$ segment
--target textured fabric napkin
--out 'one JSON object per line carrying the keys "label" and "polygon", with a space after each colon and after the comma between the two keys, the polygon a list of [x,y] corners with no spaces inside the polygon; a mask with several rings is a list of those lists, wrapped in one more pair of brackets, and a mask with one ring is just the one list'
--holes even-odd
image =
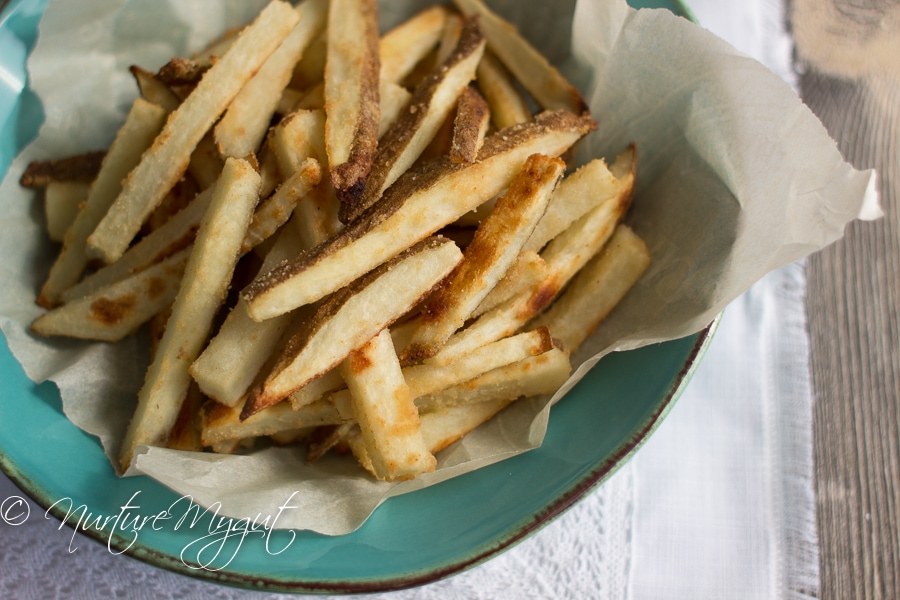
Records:
{"label": "textured fabric napkin", "polygon": [[[640,452],[606,484],[540,532],[486,564],[426,587],[384,595],[390,598],[781,598],[815,596],[818,564],[812,489],[811,404],[804,306],[803,265],[791,265],[767,276],[726,310],[717,333],[692,382],[662,426]],[[191,598],[271,597],[267,595],[216,586],[155,569],[124,556],[111,556],[104,547],[70,533],[33,506],[28,522],[17,526],[0,523],[0,596],[8,598],[68,597]],[[690,4],[701,23],[786,78],[790,76],[790,43],[783,30],[780,1],[695,0]],[[4,477],[0,482],[0,500],[19,494]]]}

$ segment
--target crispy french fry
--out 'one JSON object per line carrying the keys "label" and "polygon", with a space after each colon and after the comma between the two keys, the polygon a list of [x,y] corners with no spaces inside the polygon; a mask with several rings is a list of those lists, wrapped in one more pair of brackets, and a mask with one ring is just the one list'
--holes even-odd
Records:
{"label": "crispy french fry", "polygon": [[265,62],[258,72],[238,93],[215,128],[215,140],[221,156],[241,158],[257,151],[266,133],[283,91],[290,81],[295,66],[305,49],[324,28],[328,9],[328,0],[304,0],[295,8],[300,17],[297,25]]}
{"label": "crispy french fry", "polygon": [[459,101],[453,127],[453,133],[449,155],[451,160],[455,162],[475,162],[479,151],[484,141],[490,121],[490,110],[486,102],[474,87],[467,87]]}
{"label": "crispy french fry", "polygon": [[344,222],[351,221],[380,199],[384,191],[398,179],[416,160],[451,113],[460,96],[474,77],[475,69],[485,46],[484,36],[476,21],[468,21],[465,26],[456,49],[444,64],[417,87],[408,107],[381,140],[364,190],[357,202],[341,207],[346,208]]}
{"label": "crispy french fry", "polygon": [[156,74],[156,78],[169,87],[181,87],[185,86],[192,87],[196,85],[209,69],[212,64],[197,61],[180,57],[174,57],[164,64]]}
{"label": "crispy french fry", "polygon": [[[431,394],[420,396],[415,400],[423,419],[423,426],[430,411],[452,407],[501,401],[510,402],[519,398],[554,393],[565,383],[571,373],[569,354],[561,348],[553,347],[547,351],[495,369],[462,383]],[[423,431],[428,439],[432,436],[424,426]]]}
{"label": "crispy french fry", "polygon": [[520,293],[526,289],[534,288],[547,277],[547,265],[537,252],[525,250],[521,252],[504,276],[479,304],[469,317],[473,318],[477,317],[506,301],[513,296]]}
{"label": "crispy french fry", "polygon": [[307,158],[314,158],[323,166],[327,164],[327,156],[325,150],[325,114],[323,110],[314,110],[299,110],[289,115],[273,128],[269,144],[270,149],[276,158],[281,172],[289,174],[295,172]]}
{"label": "crispy french fry", "polygon": [[377,7],[376,0],[331,0],[328,19],[328,43],[324,82],[325,112],[326,116],[325,139],[332,184],[342,202],[352,203],[364,187],[376,151],[379,116],[379,65]]}
{"label": "crispy french fry", "polygon": [[650,253],[643,241],[627,226],[619,225],[612,237],[600,252],[579,271],[568,288],[550,308],[535,320],[535,326],[548,326],[556,339],[560,339],[567,351],[574,353],[585,339],[595,331],[599,325],[638,280],[650,264]]}
{"label": "crispy french fry", "polygon": [[561,154],[595,126],[589,117],[577,117],[565,111],[542,114],[533,121],[495,134],[486,139],[478,163],[453,163],[448,159],[431,163],[407,174],[388,190],[381,201],[337,235],[295,260],[283,263],[243,290],[250,314],[255,320],[263,320],[315,301],[331,293],[468,212],[505,189],[530,155],[539,152],[552,156]]}
{"label": "crispy french fry", "polygon": [[552,239],[589,211],[604,202],[613,201],[624,195],[630,197],[635,184],[636,162],[636,149],[632,146],[618,157],[612,167],[608,168],[602,159],[595,159],[565,178],[554,193],[546,212],[531,237],[525,245],[525,249],[539,251]]}
{"label": "crispy french fry", "polygon": [[300,332],[293,337],[265,381],[252,392],[243,413],[245,417],[278,402],[335,366],[353,350],[360,347],[416,304],[438,284],[463,256],[455,244],[444,238],[434,237],[423,241],[333,295],[322,304]]}
{"label": "crispy french fry", "polygon": [[345,386],[344,378],[341,375],[339,367],[335,367],[291,394],[290,399],[292,405],[295,410],[329,395],[333,392]]}
{"label": "crispy french fry", "polygon": [[442,34],[448,11],[445,7],[436,6],[421,11],[385,34],[379,42],[380,65],[380,79],[399,84],[414,68],[437,44]]}
{"label": "crispy french fry", "polygon": [[194,90],[168,119],[161,134],[124,182],[121,193],[88,240],[89,254],[108,263],[117,260],[129,245],[143,222],[187,168],[192,153],[202,138],[238,92],[290,32],[300,16],[290,5],[279,0],[273,0],[241,34],[223,57],[212,66]]}
{"label": "crispy french fry", "polygon": [[443,28],[434,57],[434,64],[437,65],[443,64],[450,56],[457,46],[462,33],[464,21],[462,17],[455,13],[448,13]]}
{"label": "crispy french fry", "polygon": [[258,195],[260,178],[251,165],[244,160],[228,159],[200,228],[160,346],[149,369],[138,398],[138,404],[125,436],[120,452],[120,467],[124,472],[130,466],[136,447],[143,444],[156,445],[164,444],[177,416],[191,380],[188,370],[206,342],[215,315],[224,299]]}
{"label": "crispy french fry", "polygon": [[45,195],[44,202],[47,232],[51,240],[57,242],[63,242],[66,232],[74,221],[82,204],[87,200],[90,190],[90,183],[79,181],[51,181],[45,188]]}
{"label": "crispy french fry", "polygon": [[378,131],[378,135],[379,139],[386,134],[410,103],[412,95],[407,89],[398,84],[382,79],[380,83],[380,95],[381,107]]}
{"label": "crispy french fry", "polygon": [[454,334],[437,354],[426,360],[438,364],[448,364],[470,351],[489,342],[510,335],[547,307],[584,264],[604,246],[630,205],[631,194],[621,194],[615,201],[605,202],[592,210],[559,235],[546,247],[541,256],[547,264],[548,276],[534,289],[521,293],[481,316],[465,329]]}
{"label": "crispy french fry", "polygon": [[260,204],[255,213],[242,246],[243,252],[248,252],[275,233],[290,217],[296,205],[320,182],[322,175],[322,170],[318,162],[313,158],[309,158],[268,198]]}
{"label": "crispy french fry", "polygon": [[[291,323],[293,316],[288,314],[259,323],[252,320],[247,314],[245,303],[239,301],[226,318],[218,332],[190,367],[190,373],[203,392],[220,403],[230,406],[236,406],[247,392],[257,374],[277,347],[278,342]],[[294,256],[303,250],[302,244],[290,230],[280,232],[275,243],[266,255],[262,268],[268,268],[287,258]]]}
{"label": "crispy french fry", "polygon": [[453,0],[465,16],[479,15],[487,36],[490,48],[544,110],[564,109],[576,114],[588,113],[588,107],[578,90],[560,74],[558,70],[520,34],[516,28],[493,12],[480,0]]}
{"label": "crispy french fry", "polygon": [[155,263],[192,243],[197,230],[211,199],[214,185],[200,194],[184,209],[175,215],[166,223],[145,237],[126,252],[119,261],[104,267],[86,277],[77,284],[67,289],[61,296],[62,302],[69,302],[77,298],[88,295],[103,287],[124,279]]}
{"label": "crispy french fry", "polygon": [[55,160],[33,161],[28,165],[20,178],[20,186],[31,188],[39,188],[47,186],[50,182],[75,181],[91,182],[97,177],[106,154],[106,150],[100,150]]}
{"label": "crispy french fry", "polygon": [[490,107],[492,122],[497,129],[502,129],[521,122],[526,122],[532,118],[532,113],[527,101],[519,91],[512,76],[490,50],[486,50],[477,70],[476,79],[478,86]]}
{"label": "crispy french fry", "polygon": [[425,472],[433,471],[436,464],[434,456],[426,449],[419,427],[419,416],[413,401],[413,397],[402,372],[388,330],[384,329],[359,350],[355,350],[342,362],[341,371],[348,385],[354,415],[359,425],[364,445],[376,477],[387,481],[408,479]]}
{"label": "crispy french fry", "polygon": [[88,263],[87,240],[121,191],[122,181],[139,162],[144,151],[150,147],[163,125],[165,114],[163,109],[141,98],[137,98],[104,159],[103,164],[92,186],[86,203],[65,235],[62,249],[54,264],[37,300],[38,304],[47,307],[59,305],[61,294],[78,281]]}
{"label": "crispy french fry", "polygon": [[332,404],[324,400],[315,402],[295,411],[288,403],[276,404],[245,419],[240,418],[242,406],[231,407],[216,403],[209,403],[204,406],[202,413],[202,442],[207,446],[248,438],[277,434],[281,432],[307,427],[339,424],[345,421]]}
{"label": "crispy french fry", "polygon": [[164,310],[172,303],[179,288],[181,278],[191,250],[185,249],[151,267],[123,280],[102,288],[90,295],[79,298],[42,315],[31,326],[31,332],[44,336],[60,336],[111,342],[123,339],[156,314]]}
{"label": "crispy french fry", "polygon": [[417,362],[434,355],[454,332],[461,328],[471,314],[488,293],[502,278],[516,259],[522,247],[546,209],[551,193],[566,167],[562,160],[536,154],[529,157],[521,171],[513,180],[507,191],[496,203],[494,210],[478,229],[473,240],[466,248],[463,261],[424,306],[419,324],[408,347],[401,353],[401,362],[408,364]]}

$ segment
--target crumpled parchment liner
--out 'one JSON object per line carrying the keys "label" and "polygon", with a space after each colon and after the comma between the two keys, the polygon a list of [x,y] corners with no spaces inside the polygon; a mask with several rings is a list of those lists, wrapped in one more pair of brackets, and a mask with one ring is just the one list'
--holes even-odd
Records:
{"label": "crumpled parchment liner", "polygon": [[[298,509],[286,512],[276,525],[336,535],[355,530],[384,498],[422,488],[540,445],[551,407],[603,354],[690,335],[705,327],[726,305],[767,272],[834,242],[851,219],[879,217],[873,172],[858,172],[845,163],[823,127],[787,86],[764,67],[688,21],[661,10],[635,11],[619,0],[554,3],[523,3],[495,0],[489,4],[512,21],[582,89],[600,128],[579,145],[579,163],[600,156],[610,161],[631,142],[638,144],[638,188],[628,221],[649,245],[654,263],[626,300],[573,358],[578,367],[570,381],[552,398],[522,400],[439,456],[437,472],[395,485],[366,478],[353,462],[330,457],[310,467],[296,448],[270,448],[245,456],[224,456],[147,448],[129,472],[142,472],[205,505],[221,502],[221,514],[238,518],[272,514],[289,498]],[[60,388],[65,414],[80,428],[99,437],[108,456],[114,456],[136,400],[148,359],[141,337],[134,336],[115,346],[33,338],[26,328],[42,312],[33,301],[54,257],[54,248],[45,238],[37,196],[17,185],[25,165],[34,158],[54,158],[108,146],[137,92],[127,68],[134,63],[153,70],[175,55],[188,55],[227,29],[249,21],[265,2],[224,0],[214,8],[201,0],[73,2],[51,0],[41,23],[40,38],[28,62],[30,85],[43,102],[46,118],[38,137],[16,158],[2,184],[0,214],[3,288],[0,292],[0,325],[13,352],[33,381],[53,380]],[[391,1],[381,7],[384,28],[429,3]]]}

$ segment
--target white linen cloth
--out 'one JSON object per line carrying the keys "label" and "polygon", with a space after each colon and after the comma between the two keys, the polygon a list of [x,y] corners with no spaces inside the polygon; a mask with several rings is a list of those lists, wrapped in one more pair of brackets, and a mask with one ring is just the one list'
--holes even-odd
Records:
{"label": "white linen cloth", "polygon": [[[661,427],[632,461],[599,489],[540,532],[487,563],[449,579],[420,588],[382,595],[391,598],[599,598],[603,599],[686,598],[790,598],[815,596],[819,576],[812,477],[811,394],[805,317],[803,265],[794,264],[768,275],[726,310],[717,333],[694,378]],[[43,518],[43,511],[33,505],[30,520],[19,526],[0,524],[0,598],[227,598],[279,596],[222,587],[162,571],[124,556],[110,556],[105,547],[81,537],[75,538],[76,551],[69,553],[71,531]],[[700,23],[789,80],[791,45],[782,25],[782,1],[692,0],[691,6]],[[5,477],[0,478],[0,500],[20,494]]]}

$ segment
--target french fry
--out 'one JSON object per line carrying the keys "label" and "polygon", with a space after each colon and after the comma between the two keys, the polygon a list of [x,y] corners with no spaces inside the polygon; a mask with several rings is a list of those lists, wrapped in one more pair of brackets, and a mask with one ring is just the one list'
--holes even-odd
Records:
{"label": "french fry", "polygon": [[424,306],[419,324],[408,347],[401,353],[401,363],[408,364],[418,362],[435,354],[452,334],[463,326],[466,320],[488,293],[502,278],[516,259],[522,247],[546,209],[551,193],[566,168],[562,160],[536,154],[529,157],[521,171],[512,181],[506,193],[496,202],[494,210],[478,229],[473,240],[466,248],[463,261]]}
{"label": "french fry", "polygon": [[260,178],[251,165],[244,160],[228,159],[201,225],[160,346],[149,369],[138,397],[138,404],[125,436],[120,452],[120,467],[124,472],[130,465],[136,448],[140,445],[163,445],[166,440],[177,416],[191,380],[188,369],[199,354],[206,341],[215,315],[224,299],[259,192]]}
{"label": "french fry", "polygon": [[79,181],[51,181],[46,185],[44,202],[47,232],[51,240],[57,242],[63,242],[66,232],[74,221],[82,204],[87,200],[90,189],[90,183]]}
{"label": "french fry", "polygon": [[309,46],[295,66],[290,85],[293,89],[306,90],[313,88],[323,80],[327,54],[327,30],[323,30]]}
{"label": "french fry", "polygon": [[202,138],[238,92],[289,33],[300,17],[290,5],[279,0],[273,0],[241,34],[223,57],[212,66],[194,90],[168,119],[161,134],[124,182],[121,193],[88,239],[89,255],[103,260],[108,263],[117,260],[129,245],[143,222],[187,168],[192,153]]}
{"label": "french fry", "polygon": [[380,66],[380,79],[393,83],[400,83],[437,44],[442,34],[448,13],[446,7],[436,6],[421,11],[385,34],[379,42]]}
{"label": "french fry", "polygon": [[650,264],[650,255],[644,242],[627,226],[619,225],[612,237],[600,252],[579,271],[568,288],[552,306],[535,320],[534,326],[548,326],[555,337],[561,340],[566,350],[573,354],[585,339],[595,331],[598,326],[638,280]]}
{"label": "french fry", "polygon": [[195,385],[190,385],[180,411],[167,442],[167,448],[177,450],[197,452],[203,452],[203,447],[201,436],[202,423],[201,418],[201,408],[206,399]]}
{"label": "french fry", "polygon": [[529,288],[534,288],[547,277],[547,264],[535,251],[526,250],[521,252],[504,276],[479,304],[469,317],[473,318],[480,316],[517,294]]}
{"label": "french fry", "polygon": [[327,156],[325,150],[325,115],[324,110],[299,110],[289,115],[273,128],[269,144],[270,149],[277,160],[280,171],[290,174],[296,171],[305,160],[312,157],[322,165],[327,165]]}
{"label": "french fry", "polygon": [[589,211],[604,202],[613,201],[624,195],[630,197],[635,184],[636,164],[636,149],[632,146],[618,157],[612,166],[608,168],[602,159],[595,159],[565,178],[554,193],[546,212],[531,237],[525,245],[525,249],[539,251],[552,239]]}
{"label": "french fry", "polygon": [[90,183],[97,177],[106,154],[106,150],[100,150],[55,160],[37,161],[30,162],[20,178],[20,186],[31,188],[39,188],[46,187],[50,182],[79,181]]}
{"label": "french fry", "polygon": [[328,7],[328,0],[304,0],[295,8],[300,18],[293,30],[265,62],[258,72],[238,93],[215,128],[215,140],[221,156],[241,158],[257,151],[266,133],[283,91],[290,81],[295,66],[304,51],[316,36],[324,29]]}
{"label": "french fry", "polygon": [[461,16],[455,13],[449,13],[446,17],[443,28],[434,57],[434,62],[435,66],[442,64],[447,60],[458,45],[462,32],[464,21]]}
{"label": "french fry", "polygon": [[[416,399],[416,404],[422,416],[423,432],[427,439],[431,438],[430,425],[425,424],[431,411],[453,407],[478,405],[488,402],[511,402],[520,398],[555,393],[566,381],[571,373],[569,353],[558,347],[554,347],[544,352],[498,368],[465,382]],[[435,451],[433,445],[429,444],[429,448]]]}
{"label": "french fry", "polygon": [[433,289],[461,259],[462,254],[454,244],[444,238],[434,237],[423,241],[367,274],[352,285],[342,289],[322,303],[303,329],[291,339],[278,361],[263,383],[252,392],[242,414],[246,417],[280,401],[338,364],[353,350],[360,347],[406,312]]}
{"label": "french fry", "polygon": [[409,105],[412,95],[407,89],[398,84],[382,79],[380,82],[380,96],[381,106],[378,130],[378,138],[382,138],[398,119],[404,110]]}
{"label": "french fry", "polygon": [[[247,314],[245,303],[238,301],[237,305],[231,310],[217,333],[190,367],[190,373],[204,393],[218,402],[230,406],[236,406],[247,392],[260,370],[276,348],[279,341],[294,317],[290,313],[261,323],[254,322]],[[268,268],[284,259],[294,256],[303,250],[302,244],[290,230],[280,232],[275,243],[266,255],[262,268]]]}
{"label": "french fry", "polygon": [[342,202],[352,203],[363,189],[376,151],[379,116],[379,65],[377,5],[375,0],[331,0],[328,19],[328,41],[324,83],[325,112],[326,116],[325,139],[332,184]]}
{"label": "french fry", "polygon": [[404,378],[388,330],[384,329],[361,348],[350,353],[341,366],[342,373],[348,385],[353,411],[360,429],[364,445],[376,477],[387,481],[408,479],[425,472],[433,471],[436,464],[435,458],[425,447],[419,427],[419,416],[414,404],[412,394]]}
{"label": "french fry", "polygon": [[516,28],[493,12],[480,0],[453,0],[455,4],[465,16],[479,15],[487,36],[490,48],[542,108],[546,110],[564,109],[576,114],[582,114],[588,112],[588,107],[578,90],[562,76],[558,70],[520,34]]}
{"label": "french fry", "polygon": [[157,262],[179,250],[191,244],[212,196],[214,186],[197,195],[191,203],[162,226],[149,234],[127,251],[120,260],[96,271],[62,293],[61,298],[63,302],[69,302],[80,297],[88,295],[103,287],[124,279]]}
{"label": "french fry", "polygon": [[547,264],[548,276],[534,289],[521,293],[481,316],[463,330],[453,335],[437,354],[426,360],[436,364],[448,364],[485,343],[510,335],[547,307],[584,264],[604,246],[630,205],[631,194],[621,194],[615,201],[604,202],[585,215],[547,245],[541,256]]}
{"label": "french fry", "polygon": [[209,69],[211,65],[210,63],[197,61],[180,57],[174,57],[159,69],[155,77],[168,87],[193,87],[197,85],[201,79]]}
{"label": "french fry", "polygon": [[492,122],[497,129],[502,129],[513,125],[517,123],[526,122],[532,118],[532,113],[527,101],[519,91],[512,76],[490,50],[486,50],[477,70],[476,79],[478,86],[490,107]]}
{"label": "french fry", "polygon": [[335,367],[305,385],[291,394],[289,399],[295,411],[304,406],[327,396],[345,386],[344,378],[341,375],[339,367]]}
{"label": "french fry", "polygon": [[308,427],[339,424],[345,421],[331,403],[323,400],[305,406],[298,410],[293,410],[289,403],[276,404],[245,419],[240,419],[242,406],[231,407],[213,402],[206,404],[201,412],[202,426],[202,441],[205,446],[210,446],[231,441],[277,434],[286,431]]}
{"label": "french fry", "polygon": [[468,21],[465,26],[456,49],[447,60],[416,88],[408,107],[382,138],[364,189],[359,199],[351,204],[341,206],[346,209],[342,214],[344,223],[351,221],[380,199],[384,191],[398,179],[416,160],[451,113],[460,96],[474,77],[475,69],[485,46],[484,36],[476,21]]}
{"label": "french fry", "polygon": [[474,87],[467,87],[459,100],[453,126],[453,133],[449,155],[451,160],[455,162],[475,162],[479,151],[484,141],[490,121],[490,110],[484,99]]}
{"label": "french fry", "polygon": [[335,291],[483,203],[505,189],[530,155],[538,152],[553,156],[561,154],[595,126],[589,117],[578,117],[566,112],[554,112],[541,115],[533,121],[497,133],[486,139],[478,163],[453,163],[448,159],[436,161],[409,172],[390,188],[379,202],[338,234],[295,260],[281,264],[246,288],[243,293],[252,319],[263,320],[315,301]]}
{"label": "french fry", "polygon": [[142,97],[148,101],[159,106],[169,113],[177,109],[181,102],[177,95],[164,83],[157,78],[156,74],[135,65],[130,67],[130,71],[134,77]]}
{"label": "french fry", "polygon": [[170,305],[175,298],[191,249],[185,249],[151,267],[123,280],[102,288],[87,296],[74,300],[44,314],[32,323],[30,331],[43,336],[60,336],[111,342],[119,341],[136,330],[141,325]]}
{"label": "french fry", "polygon": [[207,134],[202,137],[193,153],[191,155],[187,170],[198,184],[201,190],[207,189],[217,180],[221,172],[223,165],[223,161],[218,152],[211,134]]}
{"label": "french fry", "polygon": [[268,198],[260,204],[255,213],[242,246],[242,252],[248,252],[275,233],[290,217],[296,205],[320,182],[322,175],[322,169],[317,161],[313,158],[309,158]]}
{"label": "french fry", "polygon": [[88,263],[87,240],[121,191],[122,181],[139,162],[144,151],[149,148],[163,126],[165,111],[158,106],[137,98],[104,159],[84,206],[65,235],[62,249],[51,269],[49,275],[40,292],[37,303],[45,307],[53,307],[59,304],[61,294],[78,281]]}

